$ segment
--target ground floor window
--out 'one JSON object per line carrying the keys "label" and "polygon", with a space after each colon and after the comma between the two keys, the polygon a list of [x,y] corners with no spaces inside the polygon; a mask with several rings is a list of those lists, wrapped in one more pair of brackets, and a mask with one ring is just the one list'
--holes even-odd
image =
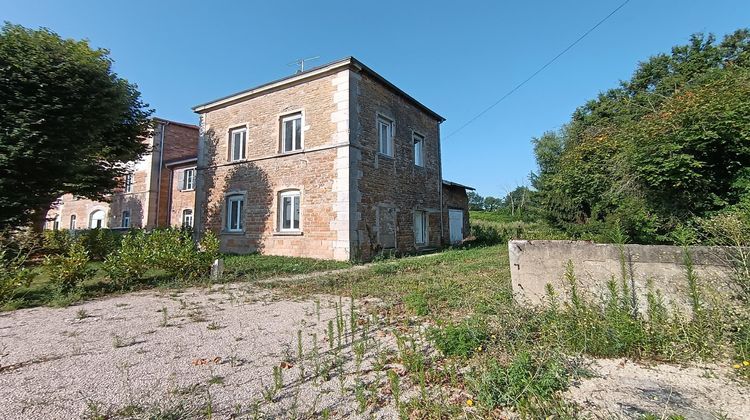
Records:
{"label": "ground floor window", "polygon": [[59,230],[60,228],[60,215],[57,215],[53,221],[53,230]]}
{"label": "ground floor window", "polygon": [[71,215],[70,217],[69,228],[70,230],[74,230],[76,229],[76,225],[77,219],[76,215]]}
{"label": "ground floor window", "polygon": [[129,228],[130,226],[131,219],[130,212],[126,210],[122,212],[122,218],[121,227],[124,228]]}
{"label": "ground floor window", "polygon": [[421,246],[428,244],[428,225],[427,212],[423,211],[415,211],[414,216],[414,227],[415,241],[416,245]]}
{"label": "ground floor window", "polygon": [[296,190],[291,191],[287,191],[280,194],[280,216],[279,231],[295,231],[300,230],[300,192]]}
{"label": "ground floor window", "polygon": [[244,195],[229,195],[226,200],[226,230],[230,232],[241,232],[243,229]]}
{"label": "ground floor window", "polygon": [[193,226],[193,210],[191,209],[184,209],[182,213],[182,226],[185,227],[192,228]]}
{"label": "ground floor window", "polygon": [[89,221],[89,228],[93,229],[98,228],[103,228],[104,224],[105,212],[102,210],[95,210],[90,214]]}

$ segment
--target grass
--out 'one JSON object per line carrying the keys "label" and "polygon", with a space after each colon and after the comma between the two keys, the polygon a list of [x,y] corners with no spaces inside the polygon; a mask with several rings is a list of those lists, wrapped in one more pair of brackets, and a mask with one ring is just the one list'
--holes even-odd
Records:
{"label": "grass", "polygon": [[[2,306],[0,310],[11,310],[41,306],[63,307],[77,302],[139,290],[158,288],[178,289],[190,286],[206,285],[207,279],[188,281],[178,281],[157,270],[147,272],[144,279],[133,284],[124,289],[111,281],[102,268],[102,262],[91,262],[87,265],[94,273],[93,277],[86,280],[73,290],[68,292],[63,292],[53,284],[45,268],[41,266],[34,268],[37,275],[28,287],[22,287],[15,291],[9,302]],[[311,273],[351,267],[351,263],[345,262],[253,254],[249,255],[225,255],[225,276],[221,282],[233,282],[252,281],[281,276]]]}

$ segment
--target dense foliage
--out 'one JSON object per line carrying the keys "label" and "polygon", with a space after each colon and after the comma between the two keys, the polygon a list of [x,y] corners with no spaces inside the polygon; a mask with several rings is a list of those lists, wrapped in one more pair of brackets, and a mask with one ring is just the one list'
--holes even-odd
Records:
{"label": "dense foliage", "polygon": [[536,198],[552,223],[573,233],[598,233],[617,224],[633,242],[674,242],[673,232],[723,211],[734,211],[750,204],[750,30],[739,30],[719,42],[711,35],[693,35],[687,45],[673,47],[671,54],[659,54],[640,64],[630,80],[622,82],[618,88],[608,90],[575,111],[571,120],[560,132],[549,132],[533,141],[539,170],[532,177],[532,184],[538,191]]}
{"label": "dense foliage", "polygon": [[142,140],[149,127],[150,111],[142,101],[136,86],[112,72],[112,61],[107,50],[90,48],[88,42],[65,39],[46,29],[32,30],[6,23],[0,30],[0,228],[21,226],[31,222],[38,228],[42,226],[47,210],[56,199],[66,193],[101,200],[117,186],[120,178],[127,170],[126,163],[137,159],[148,150]]}

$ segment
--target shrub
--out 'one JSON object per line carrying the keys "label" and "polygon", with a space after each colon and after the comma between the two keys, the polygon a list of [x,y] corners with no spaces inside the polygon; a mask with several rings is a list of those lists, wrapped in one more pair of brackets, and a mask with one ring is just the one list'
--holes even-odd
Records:
{"label": "shrub", "polygon": [[80,283],[93,277],[95,271],[88,266],[90,261],[87,250],[78,242],[74,242],[65,254],[61,255],[46,256],[43,264],[50,277],[51,282],[61,291],[68,292],[76,288]]}
{"label": "shrub", "polygon": [[72,232],[65,230],[45,230],[43,233],[43,246],[46,252],[57,254],[64,254],[67,252],[74,241]]}
{"label": "shrub", "polygon": [[445,356],[450,356],[469,357],[483,345],[488,340],[489,336],[486,325],[482,322],[476,319],[470,319],[459,324],[450,323],[441,328],[433,328],[428,331],[428,337]]}
{"label": "shrub", "polygon": [[25,267],[29,258],[39,247],[38,238],[32,234],[27,232],[0,232],[0,305],[7,303],[12,297],[14,293],[18,288],[29,285],[37,275],[32,269]]}
{"label": "shrub", "polygon": [[529,352],[524,351],[517,354],[508,366],[503,366],[496,361],[491,361],[487,367],[473,379],[473,387],[478,400],[489,408],[504,407],[511,407],[522,411],[530,409],[528,404],[549,400],[553,397],[556,392],[567,388],[569,377],[565,364],[560,358],[532,356]]}
{"label": "shrub", "polygon": [[97,261],[103,261],[108,256],[118,250],[123,237],[123,233],[108,229],[97,229],[99,228],[76,232],[76,239],[81,242],[87,251],[91,259]]}
{"label": "shrub", "polygon": [[144,231],[140,230],[133,230],[122,237],[119,249],[115,252],[108,255],[104,261],[104,269],[113,283],[123,287],[131,282],[142,278],[148,269],[149,265],[148,256],[148,251],[146,248],[146,236]]}

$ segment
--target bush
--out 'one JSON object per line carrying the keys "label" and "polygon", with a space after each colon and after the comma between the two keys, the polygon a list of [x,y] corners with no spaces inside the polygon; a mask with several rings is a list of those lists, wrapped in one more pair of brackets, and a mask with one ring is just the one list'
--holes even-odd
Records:
{"label": "bush", "polygon": [[423,293],[415,291],[404,296],[404,303],[407,309],[408,309],[416,315],[421,316],[426,316],[429,312],[429,308],[427,300]]}
{"label": "bush", "polygon": [[46,252],[57,254],[64,254],[67,252],[74,241],[73,232],[65,230],[45,230],[43,233],[43,247]]}
{"label": "bush", "polygon": [[111,254],[117,251],[124,235],[120,232],[108,229],[89,229],[91,230],[76,231],[75,236],[78,241],[80,241],[87,251],[91,259],[97,261],[103,261]]}
{"label": "bush", "polygon": [[445,356],[450,356],[469,357],[483,345],[488,340],[489,336],[486,325],[477,319],[471,319],[459,324],[450,323],[441,328],[433,328],[428,331],[428,337]]}
{"label": "bush", "polygon": [[64,255],[46,256],[43,264],[49,276],[52,283],[62,292],[68,292],[74,289],[84,281],[93,277],[95,270],[91,269],[88,265],[90,261],[88,253],[81,243],[75,241]]}
{"label": "bush", "polygon": [[37,274],[32,269],[25,267],[29,258],[39,247],[38,239],[32,234],[25,232],[2,232],[0,235],[0,305],[7,303],[12,297],[14,293],[18,288],[28,286]]}
{"label": "bush", "polygon": [[479,401],[489,408],[504,407],[512,407],[523,411],[529,408],[529,404],[549,400],[553,397],[556,392],[567,388],[569,375],[563,361],[555,357],[538,357],[524,351],[517,354],[508,366],[502,366],[496,361],[490,362],[487,368],[476,377],[473,382],[473,387]]}
{"label": "bush", "polygon": [[125,235],[122,239],[119,250],[107,257],[105,261],[104,268],[113,282],[124,287],[131,282],[142,279],[150,269],[162,271],[171,278],[187,281],[192,281],[207,275],[213,262],[218,256],[218,240],[213,233],[206,233],[198,245],[194,242],[190,230],[169,228],[157,230],[147,233],[141,230],[134,230]]}

